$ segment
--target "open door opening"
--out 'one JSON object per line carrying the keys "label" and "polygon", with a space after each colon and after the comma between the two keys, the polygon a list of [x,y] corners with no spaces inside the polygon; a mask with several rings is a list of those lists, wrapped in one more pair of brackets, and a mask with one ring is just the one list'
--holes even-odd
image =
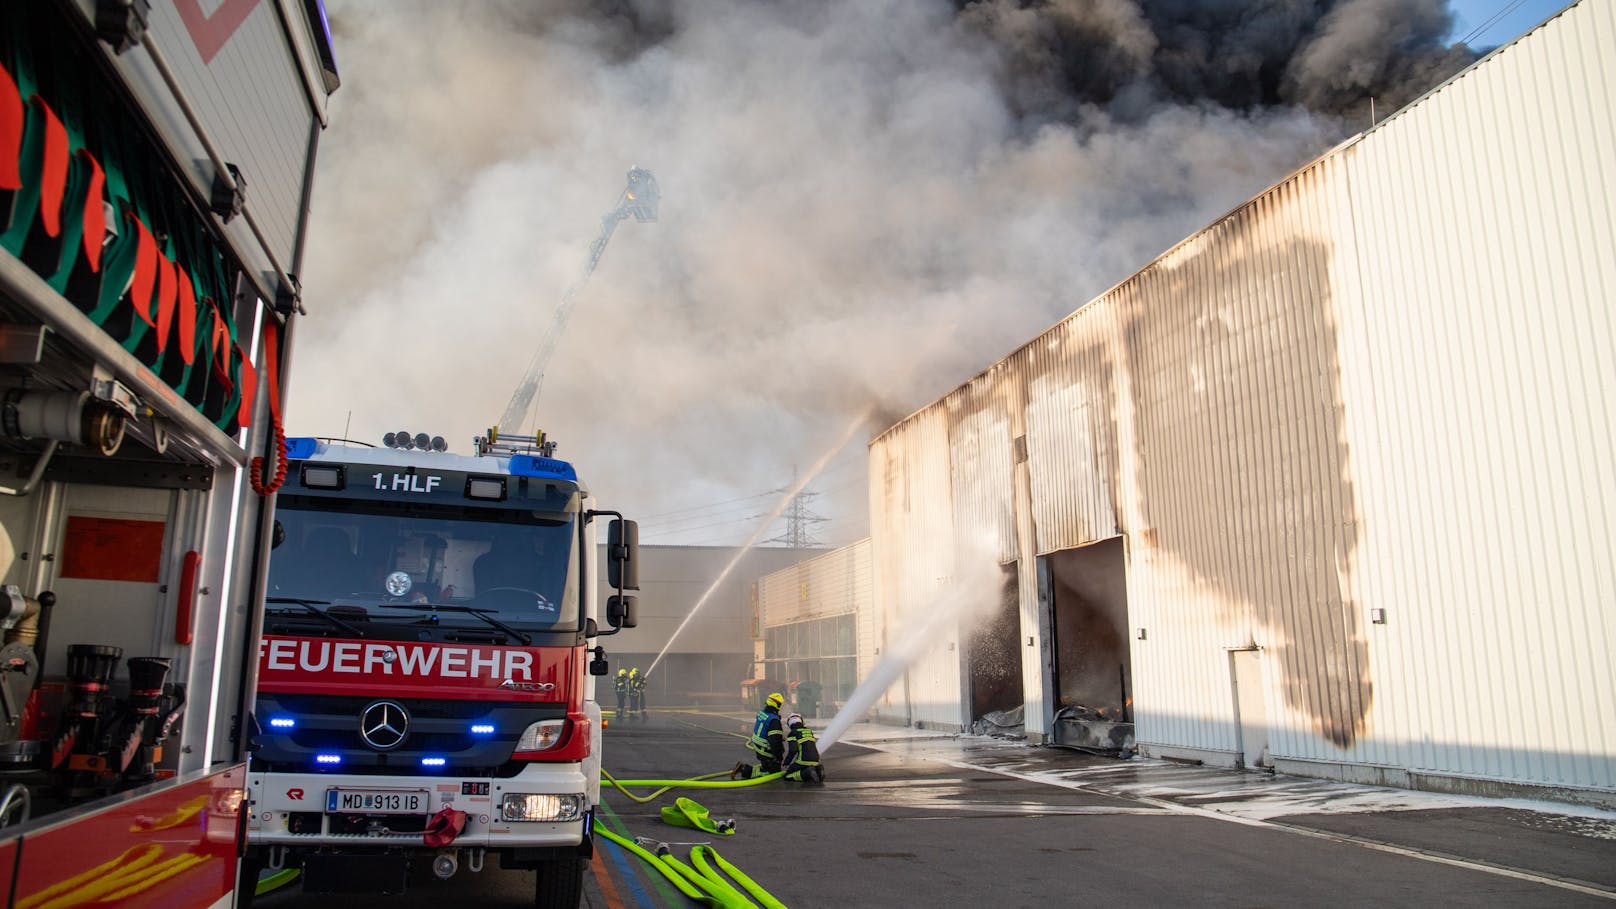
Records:
{"label": "open door opening", "polygon": [[1019,642],[1020,628],[1018,601],[1019,577],[1018,564],[1013,562],[1003,566],[1004,576],[1000,602],[992,615],[969,632],[967,657],[972,727],[978,734],[1024,737],[1023,707],[1025,699]]}
{"label": "open door opening", "polygon": [[1135,746],[1132,704],[1132,687],[1123,540],[1118,537],[1080,548],[1053,553],[1046,557],[1053,638],[1053,676],[1056,688],[1054,743],[1118,756],[1132,755]]}

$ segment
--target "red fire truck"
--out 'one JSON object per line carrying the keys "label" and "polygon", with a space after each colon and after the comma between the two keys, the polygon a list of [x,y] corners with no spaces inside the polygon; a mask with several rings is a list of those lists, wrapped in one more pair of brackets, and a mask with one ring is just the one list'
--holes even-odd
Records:
{"label": "red fire truck", "polygon": [[244,831],[246,724],[259,636],[254,608],[266,576],[274,490],[284,468],[278,412],[294,315],[302,310],[297,280],[313,158],[337,76],[319,4],[300,0],[149,3],[145,0],[7,0],[0,12],[0,585],[0,905],[30,908],[81,906],[229,907],[235,896]]}
{"label": "red fire truck", "polygon": [[[542,436],[514,444],[479,438],[476,455],[449,454],[441,437],[388,433],[385,448],[302,438],[288,441],[291,470],[277,498],[251,753],[248,867],[301,867],[305,892],[403,892],[412,864],[445,879],[497,856],[502,867],[537,870],[536,906],[573,907],[579,904],[599,789],[601,724],[593,677],[607,673],[604,651],[593,639],[633,625],[637,527],[614,512],[595,510],[571,463],[556,459]],[[616,595],[608,598],[605,629],[596,626],[595,520],[610,514],[605,570]]]}

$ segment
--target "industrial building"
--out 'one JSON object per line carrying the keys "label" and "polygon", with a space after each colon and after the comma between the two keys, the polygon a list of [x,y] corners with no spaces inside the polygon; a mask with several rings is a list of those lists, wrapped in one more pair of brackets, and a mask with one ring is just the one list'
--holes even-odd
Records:
{"label": "industrial building", "polygon": [[[1002,573],[1004,596],[979,585],[967,617],[929,634],[926,650],[872,707],[881,720],[959,731],[988,714],[1020,711],[1028,740],[1135,748],[1143,755],[1419,788],[1616,803],[1616,362],[1616,56],[1616,4],[1584,0],[1299,170],[1176,247],[968,382],[884,432],[869,445],[871,596],[855,603],[860,675],[938,610],[939,600],[984,561]],[[789,571],[761,584],[788,597]]]}
{"label": "industrial building", "polygon": [[[666,645],[668,651],[648,681],[647,696],[651,708],[676,704],[721,704],[730,708],[739,703],[742,683],[752,677],[756,631],[752,586],[756,578],[820,554],[823,550],[760,546],[750,549],[696,610],[697,606],[739,551],[734,547],[641,545],[638,590],[635,594],[639,624],[601,642],[609,645],[612,674],[619,668],[637,668],[646,673]],[[600,579],[602,601],[611,594],[603,572]],[[602,703],[610,701],[610,693],[601,693]]]}

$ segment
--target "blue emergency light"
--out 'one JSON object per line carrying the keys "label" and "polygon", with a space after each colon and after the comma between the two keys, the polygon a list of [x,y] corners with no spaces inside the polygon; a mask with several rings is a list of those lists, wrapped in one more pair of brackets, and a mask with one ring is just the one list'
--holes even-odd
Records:
{"label": "blue emergency light", "polygon": [[339,754],[318,754],[315,759],[318,764],[327,765],[336,765],[341,763],[342,759]]}
{"label": "blue emergency light", "polygon": [[512,475],[572,481],[577,482],[577,472],[570,463],[562,460],[532,455],[520,454],[511,456],[508,468]]}
{"label": "blue emergency light", "polygon": [[272,728],[279,729],[290,729],[295,728],[296,722],[294,718],[286,717],[274,717],[269,720],[269,724]]}
{"label": "blue emergency light", "polygon": [[419,761],[423,767],[443,767],[448,763],[445,757],[424,757]]}
{"label": "blue emergency light", "polygon": [[469,731],[474,735],[492,735],[496,730],[493,724],[478,723],[471,726]]}
{"label": "blue emergency light", "polygon": [[312,456],[316,453],[318,445],[318,439],[311,437],[286,438],[286,450],[287,458],[291,460],[304,460]]}

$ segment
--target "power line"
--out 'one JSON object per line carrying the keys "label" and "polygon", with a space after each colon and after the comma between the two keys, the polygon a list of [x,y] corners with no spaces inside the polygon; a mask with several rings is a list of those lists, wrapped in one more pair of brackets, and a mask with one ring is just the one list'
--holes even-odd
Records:
{"label": "power line", "polygon": [[690,527],[670,529],[655,529],[647,532],[664,535],[674,535],[693,532],[713,527],[728,526],[754,521],[764,516],[762,513],[755,513],[747,516]]}
{"label": "power line", "polygon": [[706,514],[693,514],[683,517],[666,519],[658,521],[641,521],[642,529],[670,530],[699,521],[709,521],[722,518],[737,520],[742,518],[730,516],[742,516],[746,513],[754,512],[758,505],[742,505],[738,508],[731,508]]}
{"label": "power line", "polygon": [[777,495],[786,491],[786,487],[779,487],[752,495],[695,506],[672,510],[647,516],[642,522],[673,515],[677,515],[689,512],[696,512],[731,504],[743,502],[772,495]]}
{"label": "power line", "polygon": [[1463,38],[1460,43],[1468,46],[1471,42],[1487,32],[1505,17],[1524,4],[1525,0],[1511,0],[1506,6],[1478,26]]}

